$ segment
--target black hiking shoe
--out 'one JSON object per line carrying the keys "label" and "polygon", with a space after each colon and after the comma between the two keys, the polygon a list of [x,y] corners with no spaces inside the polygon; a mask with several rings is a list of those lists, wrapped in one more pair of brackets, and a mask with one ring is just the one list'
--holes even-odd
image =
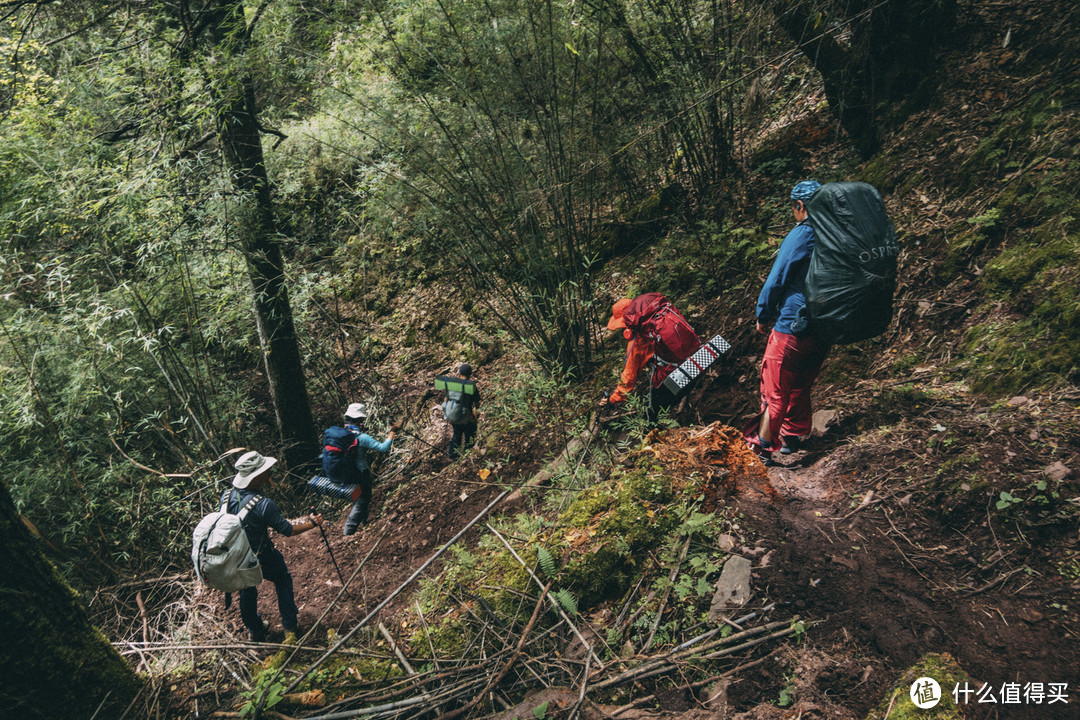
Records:
{"label": "black hiking shoe", "polygon": [[801,449],[802,439],[797,436],[785,436],[781,438],[782,442],[780,453],[784,455],[789,455],[799,451]]}
{"label": "black hiking shoe", "polygon": [[773,458],[771,452],[763,446],[762,442],[759,437],[756,442],[750,442],[748,443],[751,448],[765,467],[772,467],[778,464]]}
{"label": "black hiking shoe", "polygon": [[264,621],[260,621],[261,628],[257,630],[253,630],[249,628],[249,636],[251,641],[258,643],[266,642],[268,635],[268,626]]}

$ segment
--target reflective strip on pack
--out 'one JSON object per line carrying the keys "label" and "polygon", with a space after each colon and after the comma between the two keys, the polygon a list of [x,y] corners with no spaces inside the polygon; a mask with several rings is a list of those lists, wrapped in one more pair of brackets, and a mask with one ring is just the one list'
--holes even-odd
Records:
{"label": "reflective strip on pack", "polygon": [[720,335],[716,335],[702,346],[692,355],[671,372],[664,381],[664,386],[674,395],[678,395],[687,387],[722,354],[730,349],[730,343]]}
{"label": "reflective strip on pack", "polygon": [[307,486],[310,491],[318,494],[336,498],[354,501],[359,498],[361,491],[361,486],[358,484],[350,484],[348,485],[336,483],[324,476],[316,475],[307,482]]}
{"label": "reflective strip on pack", "polygon": [[435,389],[443,391],[452,391],[460,393],[464,395],[474,395],[477,393],[476,388],[476,382],[472,380],[467,380],[446,376],[437,376],[435,379]]}

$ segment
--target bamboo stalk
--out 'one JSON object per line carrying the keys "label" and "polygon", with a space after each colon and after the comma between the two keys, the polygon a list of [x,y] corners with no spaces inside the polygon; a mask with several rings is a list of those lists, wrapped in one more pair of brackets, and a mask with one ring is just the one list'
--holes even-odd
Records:
{"label": "bamboo stalk", "polygon": [[520,657],[526,641],[540,616],[544,602],[547,597],[554,580],[552,580],[543,588],[534,608],[533,612],[516,645],[513,654],[494,677],[488,681],[483,691],[477,694],[474,699],[462,707],[439,716],[436,720],[452,720],[467,712],[477,705],[506,675]]}
{"label": "bamboo stalk", "polygon": [[655,658],[599,683],[593,686],[598,690],[614,687],[631,680],[639,679],[653,670],[692,656],[698,656],[702,659],[712,659],[722,654],[715,654],[700,656],[700,653],[706,652],[716,647],[729,645],[786,626],[785,630],[781,634],[787,634],[792,632],[791,623],[795,621],[797,617],[789,621],[779,621],[731,635],[709,643],[700,647],[693,647],[675,652],[670,652],[658,658]]}
{"label": "bamboo stalk", "polygon": [[383,623],[381,622],[377,624],[377,628],[390,645],[391,650],[397,658],[402,667],[408,675],[413,676],[417,674],[415,670],[401,651],[398,646],[395,640]]}
{"label": "bamboo stalk", "polygon": [[[789,628],[754,639],[733,647],[728,647],[705,656],[688,658],[692,660],[712,660],[746,650],[771,640],[792,634],[795,629]],[[678,664],[672,662],[669,666],[656,668],[618,684],[632,681],[636,682],[669,672],[677,668]]]}
{"label": "bamboo stalk", "polygon": [[656,618],[653,624],[649,635],[641,649],[643,653],[650,648],[655,635],[662,620],[662,615],[666,608],[666,604],[673,586],[682,564],[685,559],[691,542],[692,536],[688,535],[682,549],[679,557],[670,571],[668,579],[668,584],[659,605]]}

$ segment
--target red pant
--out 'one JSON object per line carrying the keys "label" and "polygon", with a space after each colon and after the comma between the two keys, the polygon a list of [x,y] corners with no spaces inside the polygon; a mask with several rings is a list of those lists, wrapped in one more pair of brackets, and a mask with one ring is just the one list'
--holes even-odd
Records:
{"label": "red pant", "polygon": [[[772,443],[770,449],[779,449],[781,437],[802,436],[809,435],[811,428],[811,407],[810,396],[811,388],[820,370],[829,349],[829,345],[817,341],[811,336],[799,337],[774,330],[770,334],[761,367],[761,412],[769,412]],[[756,439],[760,422],[760,415],[743,430],[746,439]]]}

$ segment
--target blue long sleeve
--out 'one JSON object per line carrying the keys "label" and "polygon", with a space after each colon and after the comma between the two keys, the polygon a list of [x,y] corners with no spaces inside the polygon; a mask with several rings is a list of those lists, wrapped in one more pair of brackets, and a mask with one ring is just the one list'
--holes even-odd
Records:
{"label": "blue long sleeve", "polygon": [[358,437],[358,444],[361,449],[366,450],[373,450],[384,454],[390,451],[392,444],[392,438],[388,438],[382,442],[378,442],[372,437],[366,434],[360,434]]}
{"label": "blue long sleeve", "polygon": [[369,466],[365,457],[365,451],[372,450],[385,454],[390,451],[392,444],[392,438],[388,437],[385,441],[381,442],[366,434],[361,433],[357,438],[356,462],[358,469],[362,471],[367,470]]}
{"label": "blue long sleeve", "polygon": [[756,314],[758,321],[764,325],[772,323],[775,330],[792,335],[791,324],[799,310],[805,306],[804,281],[814,246],[814,232],[810,224],[800,223],[788,233],[781,244],[776,258],[758,298]]}

